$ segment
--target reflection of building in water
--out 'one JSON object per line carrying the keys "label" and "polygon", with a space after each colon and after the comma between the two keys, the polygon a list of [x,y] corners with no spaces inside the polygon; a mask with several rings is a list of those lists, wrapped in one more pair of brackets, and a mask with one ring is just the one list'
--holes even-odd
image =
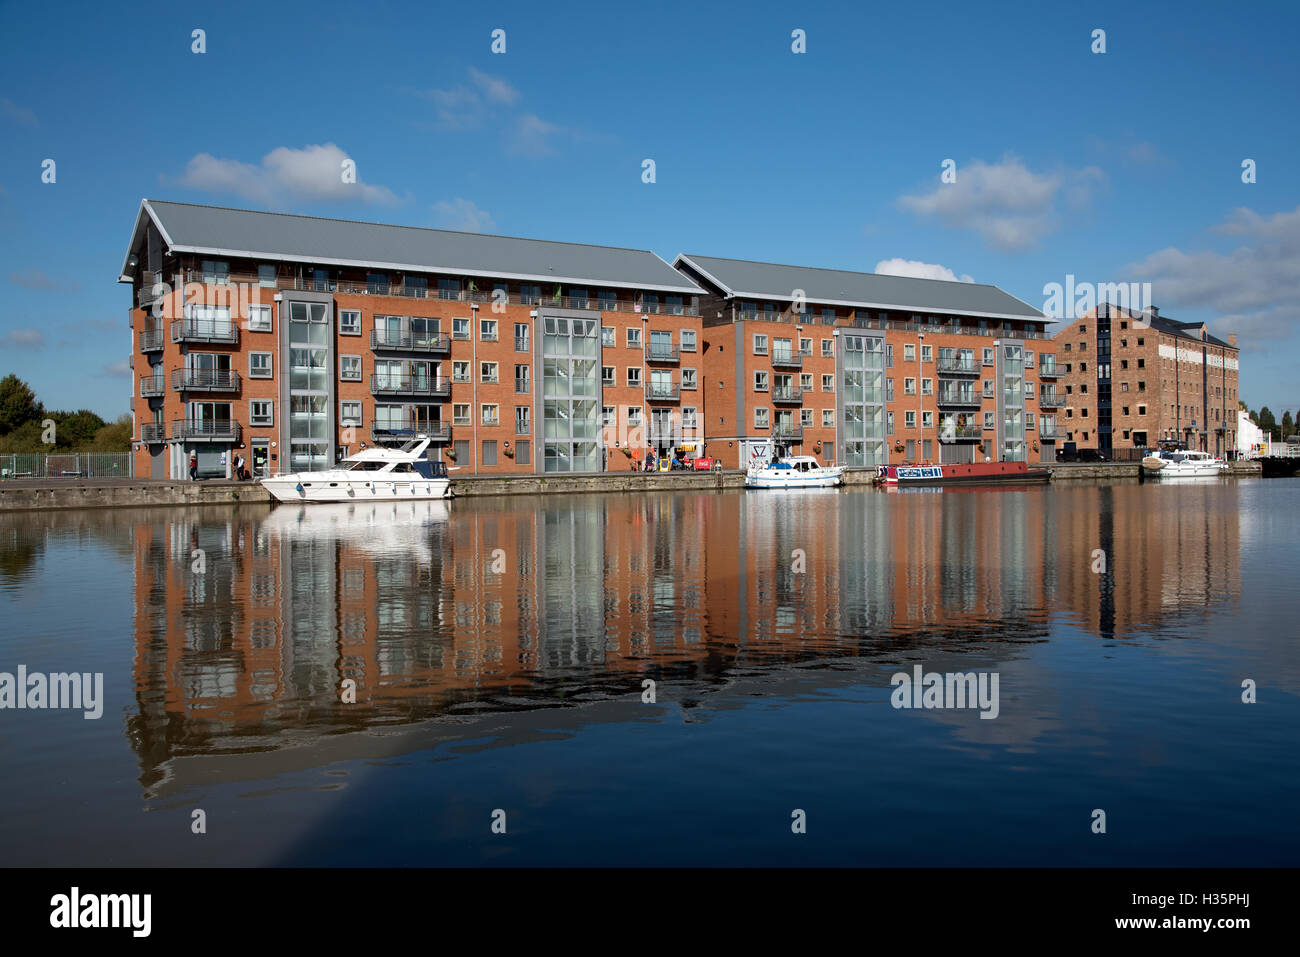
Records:
{"label": "reflection of building in water", "polygon": [[[137,681],[141,712],[131,726],[149,778],[177,753],[276,746],[271,737],[292,731],[323,732],[410,721],[464,707],[532,707],[592,691],[631,692],[641,676],[716,676],[730,666],[843,655],[915,656],[975,652],[1005,656],[1006,642],[1043,640],[1052,617],[1064,613],[1100,635],[1123,634],[1239,594],[1235,486],[1183,493],[1141,486],[878,493],[863,491],[803,495],[723,493],[641,496],[504,497],[469,501],[192,512],[179,521],[153,512],[134,524],[137,570]],[[1090,570],[1095,548],[1108,550],[1106,576]],[[356,704],[339,702],[345,679],[356,681]]]}

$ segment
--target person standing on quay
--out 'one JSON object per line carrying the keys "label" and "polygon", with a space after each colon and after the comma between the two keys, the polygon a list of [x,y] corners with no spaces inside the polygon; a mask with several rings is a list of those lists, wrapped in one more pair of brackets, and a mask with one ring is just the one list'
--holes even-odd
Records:
{"label": "person standing on quay", "polygon": [[198,466],[197,451],[191,451],[189,458],[189,472],[191,481],[197,481],[198,473]]}

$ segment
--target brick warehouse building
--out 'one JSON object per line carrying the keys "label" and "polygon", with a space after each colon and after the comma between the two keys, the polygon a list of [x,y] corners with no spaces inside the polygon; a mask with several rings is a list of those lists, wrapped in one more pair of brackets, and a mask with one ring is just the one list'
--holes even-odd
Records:
{"label": "brick warehouse building", "polygon": [[509,474],[633,469],[646,448],[703,447],[696,435],[700,289],[652,252],[143,200],[118,281],[132,284],[132,355],[138,385],[133,394],[135,475],[186,478],[190,453],[197,454],[201,475],[230,475],[234,454],[242,454],[254,475],[325,467],[365,445],[395,443],[420,433],[434,438],[433,454],[470,473]]}
{"label": "brick warehouse building", "polygon": [[991,460],[1053,462],[1061,395],[1054,385],[1059,373],[1044,314],[994,286],[772,264],[681,254],[673,264],[708,293],[702,298],[704,415],[710,453],[732,468],[776,452],[816,455],[824,461],[851,466],[871,466],[888,463],[952,463]]}
{"label": "brick warehouse building", "polygon": [[1156,306],[1140,312],[1104,303],[1059,330],[1054,338],[1063,373],[1066,405],[1062,422],[1065,440],[1109,454],[1122,450],[1149,448],[1168,440],[1185,442],[1188,447],[1222,456],[1236,448],[1239,354],[1234,333],[1225,341],[1209,334],[1203,322],[1181,322],[1160,316]]}

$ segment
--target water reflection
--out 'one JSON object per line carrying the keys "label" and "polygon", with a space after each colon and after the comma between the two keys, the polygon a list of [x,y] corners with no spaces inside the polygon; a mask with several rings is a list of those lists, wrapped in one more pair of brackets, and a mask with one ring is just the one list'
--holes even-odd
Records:
{"label": "water reflection", "polygon": [[[280,749],[300,737],[417,721],[437,715],[550,707],[638,690],[643,676],[713,682],[777,663],[850,656],[894,664],[906,657],[973,656],[1006,661],[1068,622],[1098,637],[1131,640],[1178,632],[1170,624],[1239,597],[1239,513],[1235,483],[1171,490],[1137,486],[951,491],[928,495],[889,495],[867,491],[801,496],[726,493],[521,497],[419,503],[136,512],[131,522],[136,570],[135,686],[139,709],[129,726],[146,788],[159,784],[176,756]],[[23,568],[25,552],[0,536],[0,569]],[[346,679],[355,681],[356,704],[339,703]]]}

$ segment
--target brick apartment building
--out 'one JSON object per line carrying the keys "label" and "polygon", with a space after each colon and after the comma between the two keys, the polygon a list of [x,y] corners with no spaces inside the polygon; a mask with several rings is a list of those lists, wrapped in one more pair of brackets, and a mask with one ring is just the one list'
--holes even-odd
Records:
{"label": "brick apartment building", "polygon": [[650,251],[493,236],[143,200],[118,281],[131,284],[136,476],[184,478],[193,453],[202,475],[230,475],[236,453],[256,476],[326,467],[366,445],[403,442],[420,433],[435,440],[430,456],[471,473],[510,474],[633,469],[646,449],[696,448],[701,289]]}
{"label": "brick apartment building", "polygon": [[733,468],[775,453],[814,454],[824,461],[851,466],[909,463],[958,463],[984,460],[1053,461],[1061,396],[1054,385],[1058,372],[1044,314],[994,286],[772,264],[681,254],[673,264],[707,292],[700,302],[703,322],[702,386],[709,453]]}
{"label": "brick apartment building", "polygon": [[1181,322],[1160,316],[1156,306],[1140,312],[1104,303],[1059,330],[1054,336],[1065,391],[1064,440],[1105,453],[1153,447],[1162,441],[1180,441],[1190,448],[1221,455],[1237,448],[1238,352],[1235,333],[1225,341],[1210,334],[1202,322]]}

